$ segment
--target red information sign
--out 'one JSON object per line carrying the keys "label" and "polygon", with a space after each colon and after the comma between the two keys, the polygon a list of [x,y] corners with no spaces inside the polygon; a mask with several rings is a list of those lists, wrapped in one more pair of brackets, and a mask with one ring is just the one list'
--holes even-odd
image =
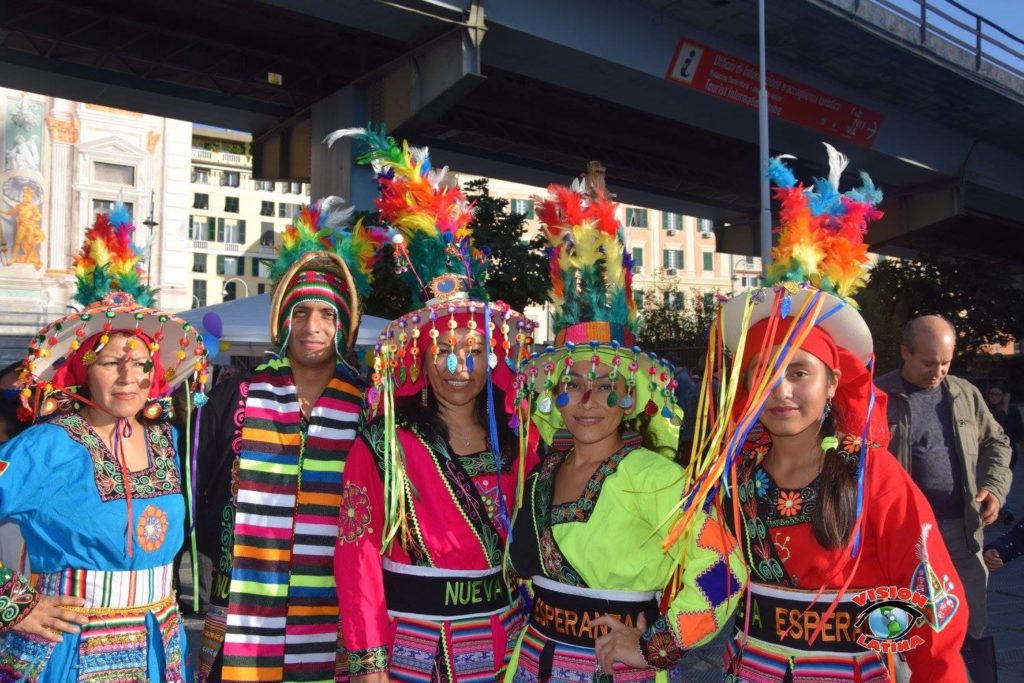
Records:
{"label": "red information sign", "polygon": [[[865,146],[871,146],[883,122],[883,115],[769,71],[767,75],[768,105],[770,115]],[[736,58],[683,37],[677,47],[667,74],[669,80],[754,110],[758,108],[759,75],[757,65]]]}

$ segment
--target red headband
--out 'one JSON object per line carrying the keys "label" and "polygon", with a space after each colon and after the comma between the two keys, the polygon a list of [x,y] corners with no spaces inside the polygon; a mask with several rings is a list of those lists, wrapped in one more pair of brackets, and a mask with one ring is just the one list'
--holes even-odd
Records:
{"label": "red headband", "polygon": [[[840,371],[839,382],[833,402],[837,409],[837,430],[855,437],[861,436],[868,413],[869,404],[873,392],[874,402],[871,412],[870,439],[884,446],[888,445],[889,435],[886,413],[887,395],[874,388],[872,373],[855,354],[837,345],[833,338],[821,327],[816,326],[810,330],[800,347],[823,362],[828,368]],[[754,324],[748,332],[742,365],[744,374],[748,371],[755,356],[760,352],[777,346],[786,335],[796,319],[791,317],[780,320],[772,336],[768,339],[770,317]],[[735,405],[740,409],[746,404],[747,387],[743,382]]]}

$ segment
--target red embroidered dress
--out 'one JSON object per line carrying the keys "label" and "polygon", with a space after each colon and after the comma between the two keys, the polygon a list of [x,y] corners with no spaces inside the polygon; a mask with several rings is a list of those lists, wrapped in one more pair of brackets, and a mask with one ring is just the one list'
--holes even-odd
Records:
{"label": "red embroidered dress", "polygon": [[[494,455],[489,452],[467,456],[455,456],[446,442],[427,428],[400,422],[397,432],[408,474],[406,512],[410,536],[404,544],[397,539],[381,556],[384,503],[381,456],[384,433],[383,419],[369,422],[348,455],[335,566],[345,645],[350,653],[350,670],[352,674],[387,671],[392,679],[474,680],[478,675],[490,678],[506,665],[523,623],[518,601],[513,601],[501,570],[506,532],[499,517],[498,491],[510,504],[514,498],[519,464],[516,458],[505,458],[499,478]],[[431,582],[443,582],[438,594],[408,593]],[[446,611],[450,616],[436,619],[438,611]]]}

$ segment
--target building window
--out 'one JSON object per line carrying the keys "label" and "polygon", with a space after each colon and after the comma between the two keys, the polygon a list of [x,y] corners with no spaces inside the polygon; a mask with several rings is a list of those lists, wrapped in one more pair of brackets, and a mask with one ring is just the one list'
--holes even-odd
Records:
{"label": "building window", "polygon": [[669,212],[663,212],[663,228],[666,230],[680,230],[682,223],[682,218],[681,214]]}
{"label": "building window", "polygon": [[700,234],[713,234],[713,221],[709,219],[699,219],[697,222],[697,229]]}
{"label": "building window", "polygon": [[523,215],[527,219],[534,219],[534,205],[532,200],[528,199],[511,199],[510,204],[511,212],[517,214]]}
{"label": "building window", "polygon": [[265,283],[258,283],[257,286],[257,293],[260,294],[264,294],[267,290],[267,284]]}
{"label": "building window", "polygon": [[286,191],[292,194],[301,195],[302,193],[302,182],[291,182],[286,184]]}
{"label": "building window", "polygon": [[261,201],[261,206],[260,215],[265,216],[274,216],[274,202],[270,201]]}
{"label": "building window", "polygon": [[703,305],[705,309],[709,309],[713,308],[714,304],[714,299],[715,295],[711,292],[705,292],[703,295]]}
{"label": "building window", "polygon": [[94,179],[96,182],[135,187],[135,168],[132,166],[96,161],[94,164]]}
{"label": "building window", "polygon": [[630,227],[648,228],[648,214],[647,209],[628,207],[626,210],[626,225]]}
{"label": "building window", "polygon": [[703,271],[714,271],[714,252],[709,251],[705,251],[702,255],[703,263]]}
{"label": "building window", "polygon": [[644,308],[645,296],[645,292],[641,290],[633,292],[634,300],[637,310],[641,310]]}
{"label": "building window", "polygon": [[637,273],[641,272],[644,264],[644,251],[642,247],[631,247],[631,253],[633,264],[633,272]]}
{"label": "building window", "polygon": [[245,220],[217,218],[217,241],[230,244],[245,244]]}
{"label": "building window", "polygon": [[225,197],[225,203],[224,210],[225,212],[238,213],[239,211],[239,197],[229,197]]}
{"label": "building window", "polygon": [[193,305],[194,308],[203,307],[207,305],[207,284],[205,280],[193,280],[192,283]]}
{"label": "building window", "polygon": [[270,278],[270,269],[268,261],[266,259],[256,258],[252,258],[252,275],[261,278]]}
{"label": "building window", "polygon": [[192,167],[191,180],[192,183],[201,184],[210,184],[210,169],[201,167],[196,167]]}
{"label": "building window", "polygon": [[755,288],[759,286],[759,278],[755,276],[751,276],[749,277],[745,276],[741,278],[742,287],[751,288]]}
{"label": "building window", "polygon": [[207,241],[213,239],[214,217],[191,216],[189,227],[189,238],[193,240]]}
{"label": "building window", "polygon": [[193,254],[193,263],[192,272],[199,273],[207,273],[207,254],[197,252]]}
{"label": "building window", "polygon": [[[110,213],[113,209],[116,203],[116,200],[93,199],[92,204],[93,214],[102,213]],[[123,205],[128,214],[129,220],[134,223],[133,212],[133,203],[123,202]]]}
{"label": "building window", "polygon": [[240,172],[236,171],[223,171],[221,175],[221,185],[223,186],[236,188],[240,186]]}
{"label": "building window", "polygon": [[260,180],[256,182],[256,189],[262,191],[275,191],[275,182],[267,180]]}
{"label": "building window", "polygon": [[209,206],[209,195],[204,193],[195,193],[194,196],[193,208],[198,209],[207,210]]}
{"label": "building window", "polygon": [[292,220],[298,215],[301,209],[301,205],[286,203],[278,203],[278,217],[285,218]]}
{"label": "building window", "polygon": [[672,268],[679,269],[683,268],[683,258],[684,254],[682,250],[672,249],[665,249],[663,252],[663,267],[667,269]]}
{"label": "building window", "polygon": [[242,261],[239,257],[222,255],[217,255],[217,275],[244,275]]}
{"label": "building window", "polygon": [[261,236],[259,242],[260,246],[264,246],[273,247],[275,244],[274,229],[272,223],[265,222],[261,222]]}
{"label": "building window", "polygon": [[680,310],[685,307],[685,297],[683,292],[673,291],[664,292],[664,304],[667,309]]}

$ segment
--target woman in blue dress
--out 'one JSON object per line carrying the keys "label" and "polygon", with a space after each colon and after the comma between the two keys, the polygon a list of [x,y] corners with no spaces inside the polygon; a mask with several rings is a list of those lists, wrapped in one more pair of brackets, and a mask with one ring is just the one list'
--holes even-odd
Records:
{"label": "woman in blue dress", "polygon": [[7,571],[0,574],[0,613],[11,618],[0,623],[0,680],[69,683],[73,681],[187,681],[184,632],[172,586],[173,561],[184,540],[186,476],[180,475],[176,431],[163,420],[171,391],[191,376],[199,388],[207,375],[205,351],[197,334],[186,322],[150,308],[154,293],[140,282],[139,256],[130,238],[134,229],[123,210],[99,215],[74,263],[79,286],[76,298],[85,308],[43,328],[33,340],[20,377],[23,406],[37,423],[0,448],[0,516],[19,522],[33,571],[29,580]]}

